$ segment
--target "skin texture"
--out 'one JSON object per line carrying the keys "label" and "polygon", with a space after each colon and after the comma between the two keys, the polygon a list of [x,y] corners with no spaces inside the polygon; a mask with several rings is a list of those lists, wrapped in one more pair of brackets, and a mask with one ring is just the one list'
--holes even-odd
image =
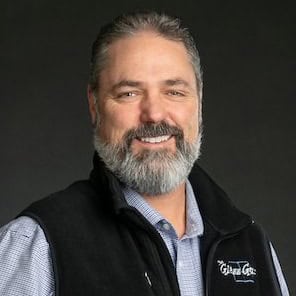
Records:
{"label": "skin texture", "polygon": [[[95,125],[97,115],[97,106],[100,115],[98,132],[101,139],[109,143],[120,143],[125,132],[131,128],[135,128],[144,123],[158,123],[164,120],[171,125],[177,126],[183,130],[185,140],[191,143],[198,137],[198,102],[199,98],[194,71],[185,48],[182,43],[166,39],[153,32],[145,31],[132,36],[119,39],[110,45],[108,53],[109,57],[106,65],[100,74],[99,83],[99,89],[97,94],[98,102],[96,107],[94,95],[90,89],[88,90],[89,106],[92,121]],[[180,236],[185,232],[185,186],[183,182],[174,192],[156,197],[146,196],[147,201],[172,223]],[[159,143],[146,143],[136,139],[132,141],[131,148],[133,153],[139,153],[145,149],[166,149],[171,152],[176,151],[175,138],[171,137],[166,141]]]}

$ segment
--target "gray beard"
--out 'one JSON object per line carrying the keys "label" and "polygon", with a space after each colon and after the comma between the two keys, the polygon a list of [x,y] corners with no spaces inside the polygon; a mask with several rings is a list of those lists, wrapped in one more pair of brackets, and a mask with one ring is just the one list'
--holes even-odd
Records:
{"label": "gray beard", "polygon": [[98,135],[98,128],[96,128],[94,135],[94,145],[97,152],[109,170],[122,182],[127,186],[139,193],[154,196],[168,193],[173,191],[186,180],[195,162],[198,158],[200,154],[201,136],[201,132],[195,142],[191,144],[185,141],[183,135],[176,137],[176,152],[172,152],[166,149],[154,150],[146,149],[137,154],[133,154],[130,148],[131,138],[123,139],[122,144],[110,144],[102,141]]}

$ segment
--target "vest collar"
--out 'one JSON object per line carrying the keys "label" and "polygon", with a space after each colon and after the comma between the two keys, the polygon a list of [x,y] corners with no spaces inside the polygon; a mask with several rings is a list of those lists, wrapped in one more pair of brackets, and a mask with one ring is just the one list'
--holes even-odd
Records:
{"label": "vest collar", "polygon": [[[226,235],[235,233],[252,223],[251,217],[242,212],[235,207],[226,194],[207,174],[202,168],[195,164],[189,176],[189,179],[198,203],[199,208],[204,222],[207,223],[217,231],[221,235]],[[95,153],[93,161],[94,167],[90,175],[90,181],[98,192],[106,191],[107,189],[108,194],[101,194],[102,197],[107,195],[110,199],[110,192],[114,210],[116,214],[129,207],[125,200],[124,195],[121,189],[120,181],[107,169],[105,165],[96,153]]]}
{"label": "vest collar", "polygon": [[204,221],[210,224],[216,231],[222,235],[226,235],[235,233],[252,223],[251,217],[237,209],[227,195],[208,175],[202,168],[195,164],[189,176],[190,181],[198,203]]}

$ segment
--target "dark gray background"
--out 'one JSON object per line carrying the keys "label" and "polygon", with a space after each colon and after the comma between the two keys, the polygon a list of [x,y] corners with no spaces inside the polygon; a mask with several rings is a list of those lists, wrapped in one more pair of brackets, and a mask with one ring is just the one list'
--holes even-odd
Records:
{"label": "dark gray background", "polygon": [[122,12],[137,8],[153,8],[180,16],[191,29],[199,47],[204,71],[204,112],[205,134],[201,164],[229,194],[237,206],[249,213],[267,230],[279,255],[292,295],[296,295],[295,248],[295,170],[295,93],[294,89],[295,69],[295,8],[287,2],[264,3],[245,1],[151,1],[147,4],[135,0],[128,3],[107,1],[68,1],[29,0],[25,1],[0,1],[0,42],[1,47],[0,74],[1,81],[0,98],[1,122],[0,126],[1,144],[0,163],[1,189],[0,212],[0,226],[10,220],[23,208],[31,202],[66,186],[74,180],[86,178],[91,167],[92,152],[91,127],[88,116],[86,92],[90,46],[100,26]]}

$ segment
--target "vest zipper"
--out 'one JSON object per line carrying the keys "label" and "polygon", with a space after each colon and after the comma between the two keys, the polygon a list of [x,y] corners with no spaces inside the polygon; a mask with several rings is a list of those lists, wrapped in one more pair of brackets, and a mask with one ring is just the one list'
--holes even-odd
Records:
{"label": "vest zipper", "polygon": [[[181,296],[178,282],[177,277],[175,272],[175,268],[173,264],[168,250],[163,240],[160,235],[154,227],[154,226],[149,223],[143,216],[138,213],[138,211],[131,207],[124,208],[124,210],[127,217],[130,218],[127,212],[129,212],[136,218],[140,221],[142,225],[140,225],[145,231],[149,231],[150,235],[153,236],[153,241],[157,246],[160,249],[161,253],[165,254],[168,258],[167,263],[168,264],[171,275],[170,277],[174,278],[176,280],[173,282],[168,281],[170,280],[163,281],[162,284],[167,287],[165,290],[169,290],[171,291],[170,296]],[[150,280],[150,282],[152,287],[152,283],[149,277],[147,272],[145,272],[145,276],[148,283],[148,285]],[[155,250],[154,248],[150,251],[152,251],[153,255],[159,257],[160,254],[157,251],[157,255]],[[147,278],[146,276],[147,273]],[[175,286],[174,284],[175,281]]]}
{"label": "vest zipper", "polygon": [[147,272],[145,272],[144,275],[150,287],[152,287],[152,284]]}

